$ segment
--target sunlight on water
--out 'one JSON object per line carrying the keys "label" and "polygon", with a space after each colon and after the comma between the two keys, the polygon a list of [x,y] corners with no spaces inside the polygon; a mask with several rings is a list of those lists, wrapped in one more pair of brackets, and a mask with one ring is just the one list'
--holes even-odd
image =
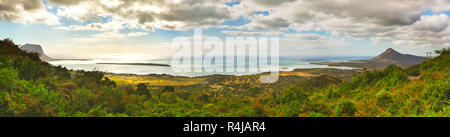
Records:
{"label": "sunlight on water", "polygon": [[101,54],[94,57],[97,61],[101,61],[96,63],[147,63],[148,61],[155,60],[159,59],[151,55],[135,54]]}
{"label": "sunlight on water", "polygon": [[[144,75],[151,74],[166,74],[180,76],[186,76],[191,77],[211,75],[217,74],[232,75],[242,75],[257,74],[255,73],[246,72],[244,73],[229,73],[219,72],[209,73],[205,72],[199,73],[179,73],[172,71],[171,67],[162,66],[140,65],[128,65],[106,64],[97,64],[100,63],[144,63],[163,64],[170,65],[171,61],[170,59],[159,59],[149,55],[122,54],[117,54],[113,55],[109,54],[99,55],[90,60],[62,60],[50,61],[49,63],[56,66],[60,65],[69,69],[80,70],[85,70],[90,71],[95,70],[107,72],[111,73]],[[280,71],[291,71],[298,68],[326,68],[349,69],[354,69],[350,67],[337,67],[322,65],[318,65],[310,64],[310,62],[335,61],[345,61],[348,59],[310,59],[306,60],[302,59],[297,59],[281,58],[279,63],[280,65]],[[247,71],[251,69],[258,69],[256,68],[247,68]],[[241,67],[247,67],[245,66],[238,66],[234,68]],[[200,66],[193,66],[196,67],[202,67]],[[354,58],[348,57],[352,59]]]}

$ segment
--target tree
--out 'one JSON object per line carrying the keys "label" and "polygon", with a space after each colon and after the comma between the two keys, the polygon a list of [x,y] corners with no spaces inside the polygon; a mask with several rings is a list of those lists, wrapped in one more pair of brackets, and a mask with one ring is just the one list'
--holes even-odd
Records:
{"label": "tree", "polygon": [[109,86],[112,87],[116,87],[116,82],[112,81],[107,77],[106,78],[105,76],[103,81],[101,81],[101,85]]}
{"label": "tree", "polygon": [[166,86],[164,87],[163,87],[162,91],[165,92],[175,92],[175,88],[171,86]]}
{"label": "tree", "polygon": [[149,93],[149,91],[146,85],[147,84],[141,83],[137,85],[137,88],[136,93],[139,95],[144,95]]}

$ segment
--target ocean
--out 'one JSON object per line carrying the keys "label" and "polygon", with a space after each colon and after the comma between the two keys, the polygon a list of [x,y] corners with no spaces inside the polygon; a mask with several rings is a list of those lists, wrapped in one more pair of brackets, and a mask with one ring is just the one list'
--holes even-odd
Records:
{"label": "ocean", "polygon": [[[49,61],[51,65],[66,67],[67,69],[93,71],[93,70],[106,72],[110,73],[125,74],[148,75],[149,74],[166,74],[176,76],[196,77],[201,76],[213,75],[217,74],[228,75],[244,75],[257,74],[254,72],[248,72],[251,69],[256,69],[254,68],[249,68],[247,64],[243,66],[236,65],[235,68],[242,67],[246,68],[247,72],[178,72],[173,71],[171,67],[167,66],[143,65],[134,65],[126,64],[128,65],[108,64],[97,64],[100,63],[143,63],[162,64],[171,65],[171,59],[151,59],[144,57],[132,57],[128,56],[124,57],[119,55],[120,56],[116,56],[97,58],[83,60],[71,59],[61,59],[53,61]],[[309,64],[315,62],[342,62],[350,60],[366,59],[371,57],[350,56],[346,57],[341,56],[339,57],[279,57],[279,63],[280,71],[291,71],[295,69],[322,68],[350,69],[355,69],[350,67],[339,67],[333,66],[321,65]]]}

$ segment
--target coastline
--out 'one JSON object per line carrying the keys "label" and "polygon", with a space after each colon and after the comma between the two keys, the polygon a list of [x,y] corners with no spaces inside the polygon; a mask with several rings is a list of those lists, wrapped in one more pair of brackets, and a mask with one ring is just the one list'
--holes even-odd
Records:
{"label": "coastline", "polygon": [[97,63],[95,64],[106,65],[133,65],[148,66],[159,66],[170,67],[170,65],[165,64],[149,63]]}

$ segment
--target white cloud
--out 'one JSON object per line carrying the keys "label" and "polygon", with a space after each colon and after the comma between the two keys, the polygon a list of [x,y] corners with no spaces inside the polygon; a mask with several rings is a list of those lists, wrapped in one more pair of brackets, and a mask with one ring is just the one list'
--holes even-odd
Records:
{"label": "white cloud", "polygon": [[272,36],[281,35],[284,33],[282,32],[277,31],[261,32],[257,32],[241,31],[221,31],[221,33],[229,35],[238,36]]}
{"label": "white cloud", "polygon": [[[263,3],[257,0],[245,0],[239,6],[247,15],[256,11],[268,11],[271,13],[267,16],[257,15],[248,15],[252,22],[239,29],[245,28],[257,30],[276,30],[293,29],[299,31],[323,31],[328,32],[334,36],[342,36],[359,40],[372,40],[381,44],[391,44],[405,46],[416,46],[414,47],[427,46],[440,47],[449,45],[448,37],[450,33],[448,33],[448,25],[449,21],[447,15],[432,15],[434,16],[421,15],[426,11],[430,9],[435,12],[450,11],[450,0],[376,0],[318,0],[274,1],[267,3]],[[269,25],[274,23],[283,24],[289,24],[289,26],[284,25]]]}
{"label": "white cloud", "polygon": [[431,7],[433,11],[439,12],[446,11],[450,10],[450,4],[449,0],[434,0],[434,3],[432,7]]}
{"label": "white cloud", "polygon": [[332,17],[343,18],[348,18],[360,22],[368,22],[386,25],[408,25],[413,23],[418,20],[422,13],[424,11],[433,6],[433,0],[411,0],[407,1],[403,0],[376,0],[378,1],[370,0],[318,0],[310,1],[312,0],[280,1],[275,1],[268,8],[267,4],[263,4],[258,0],[249,0],[243,1],[241,7],[249,12],[264,10],[271,10],[272,12],[270,16],[287,19],[293,23],[303,23],[306,21],[320,21],[320,20]]}
{"label": "white cloud", "polygon": [[[88,20],[95,20],[99,22],[82,25],[59,26],[55,29],[76,31],[93,30],[102,32],[91,36],[92,39],[106,40],[111,39],[121,39],[131,36],[139,36],[146,32],[132,34],[120,34],[123,29],[155,31],[155,28],[170,30],[184,30],[199,27],[207,28],[213,26],[221,28],[226,27],[233,28],[240,31],[222,31],[222,33],[233,35],[271,35],[289,29],[300,31],[323,31],[328,32],[333,36],[340,36],[362,40],[371,40],[378,43],[413,46],[444,46],[449,45],[450,41],[449,19],[447,15],[423,15],[424,11],[441,12],[450,10],[450,0],[444,0],[275,0],[243,0],[240,5],[228,6],[224,3],[230,0],[76,0],[48,0],[47,8],[53,7],[58,10],[56,14],[49,12],[43,4],[43,0],[0,0],[0,20],[23,23],[41,23],[51,25],[60,24],[59,18],[68,18],[80,22],[84,22]],[[221,24],[226,20],[236,20],[240,16],[250,19],[251,23],[237,27],[225,26]],[[301,39],[310,41],[314,40],[319,41],[324,37],[310,35],[301,35]],[[269,15],[253,14],[257,11],[269,11]],[[253,30],[262,30],[257,32]]]}
{"label": "white cloud", "polygon": [[310,34],[299,33],[295,34],[285,34],[285,38],[280,38],[280,50],[281,54],[285,55],[296,56],[307,56],[320,55],[325,56],[346,55],[364,55],[363,53],[359,53],[351,52],[359,46],[353,44],[342,38],[338,38],[331,36],[327,36],[316,34]]}
{"label": "white cloud", "polygon": [[62,26],[57,27],[54,29],[63,30],[80,31],[91,30],[104,30],[104,29],[101,23],[91,23],[93,24],[89,24],[85,26],[74,25],[66,26],[68,27]]}
{"label": "white cloud", "polygon": [[125,20],[119,17],[113,16],[111,20],[105,23],[91,23],[84,26],[76,25],[71,25],[67,27],[62,26],[58,27],[55,28],[61,30],[81,31],[90,30],[109,31],[117,31],[122,30],[126,28],[135,29],[139,27],[136,20],[135,19],[133,23],[133,20]]}
{"label": "white cloud", "polygon": [[146,32],[131,32],[126,35],[129,37],[139,37],[144,36],[149,34]]}
{"label": "white cloud", "polygon": [[94,43],[98,42],[107,41],[118,40],[126,38],[127,35],[123,34],[122,34],[119,32],[105,32],[103,33],[95,34],[89,37],[83,37],[73,38],[71,39],[77,42],[86,43]]}
{"label": "white cloud", "polygon": [[46,11],[46,9],[41,1],[42,0],[27,0],[26,2],[22,1],[14,0],[4,0],[0,1],[0,20],[10,21],[12,22],[28,24],[27,23],[33,24],[34,23],[38,23],[50,25],[56,25],[60,24],[59,19],[59,18],[51,13]]}
{"label": "white cloud", "polygon": [[[101,21],[101,18],[97,16],[95,12],[92,10],[96,10],[94,9],[90,9],[92,6],[94,6],[89,3],[91,2],[85,2],[87,3],[82,3],[79,5],[74,6],[60,7],[61,8],[57,10],[57,14],[55,15],[62,17],[67,17],[75,20],[79,22],[83,22],[87,20],[94,20]],[[88,9],[86,8],[90,8]]]}
{"label": "white cloud", "polygon": [[279,17],[274,16],[270,16],[258,15],[254,17],[253,18],[253,22],[249,24],[239,27],[242,28],[246,28],[254,30],[281,30],[289,28],[290,24],[291,24],[287,19]]}
{"label": "white cloud", "polygon": [[71,39],[77,41],[75,42],[88,43],[95,43],[107,41],[121,40],[126,38],[135,37],[139,37],[144,36],[149,34],[145,32],[132,32],[125,34],[121,33],[117,31],[112,31],[110,32],[105,32],[92,35],[89,37],[83,37],[73,38]]}
{"label": "white cloud", "polygon": [[92,35],[93,38],[103,39],[107,40],[105,39],[121,39],[125,38],[125,35],[118,32],[106,32],[104,33],[103,33]]}
{"label": "white cloud", "polygon": [[220,25],[224,20],[231,19],[235,19],[239,16],[236,16],[229,6],[225,5],[225,0],[184,0],[176,1],[170,0],[148,1],[98,0],[93,0],[89,1],[85,0],[75,2],[64,0],[50,0],[55,4],[62,5],[60,10],[58,10],[58,15],[61,16],[71,18],[78,21],[93,20],[100,20],[99,17],[112,16],[116,16],[125,19],[137,19],[139,24],[143,25],[156,27],[161,29],[176,30],[185,30],[194,27],[198,27]]}
{"label": "white cloud", "polygon": [[422,30],[436,32],[440,32],[448,28],[450,21],[449,17],[448,16],[444,14],[439,14],[441,15],[423,16],[422,16],[420,20],[414,24],[414,27],[419,30]]}

